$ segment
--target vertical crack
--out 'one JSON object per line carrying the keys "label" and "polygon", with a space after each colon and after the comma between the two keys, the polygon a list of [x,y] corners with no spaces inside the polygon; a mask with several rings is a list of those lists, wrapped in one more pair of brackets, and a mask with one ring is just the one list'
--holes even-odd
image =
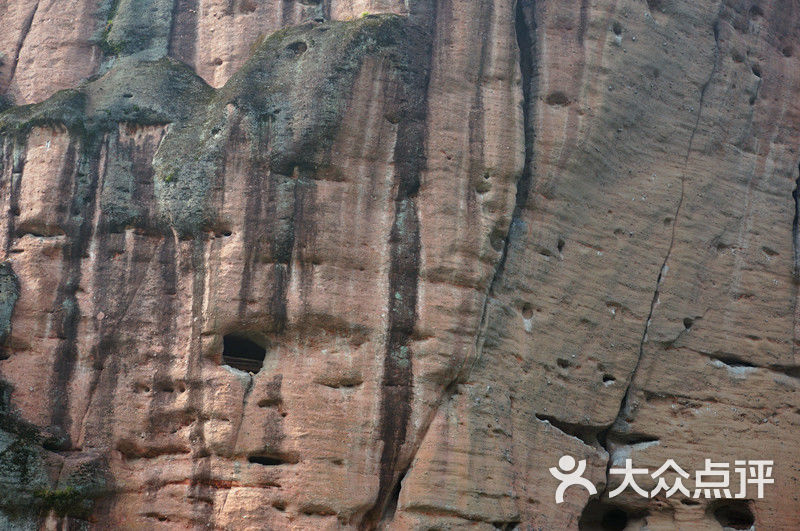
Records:
{"label": "vertical crack", "polygon": [[[683,163],[683,168],[681,174],[681,184],[679,200],[674,214],[670,240],[667,251],[658,273],[654,291],[645,323],[639,346],[637,358],[614,421],[598,435],[598,441],[608,454],[606,486],[609,482],[608,471],[612,464],[612,456],[609,450],[609,437],[613,440],[619,436],[618,430],[626,423],[632,421],[629,417],[632,411],[632,396],[635,389],[635,382],[639,372],[644,355],[644,349],[655,308],[659,300],[662,281],[668,269],[668,263],[675,243],[678,221],[684,200],[687,168],[692,149],[695,136],[699,126],[705,104],[706,93],[718,69],[720,57],[719,24],[724,1],[720,6],[712,27],[715,43],[713,65],[708,77],[701,87],[698,108],[692,130],[689,137]],[[598,496],[603,497],[604,491]]]}
{"label": "vertical crack", "polygon": [[524,163],[523,170],[516,184],[515,202],[511,221],[503,242],[502,251],[485,296],[475,343],[476,352],[475,357],[469,369],[469,374],[481,358],[486,330],[488,326],[488,314],[489,306],[504,272],[512,240],[516,239],[524,229],[523,211],[527,204],[533,179],[532,168],[535,135],[533,114],[535,97],[538,88],[537,61],[537,49],[535,37],[537,26],[535,14],[536,0],[518,0],[515,5],[514,29],[519,52],[519,63],[522,80],[524,144]]}
{"label": "vertical crack", "polygon": [[[447,386],[429,418],[404,466],[400,462],[399,449],[405,438],[407,420],[405,416],[410,414],[410,395],[408,399],[409,410],[405,411],[400,402],[388,400],[388,391],[394,388],[396,393],[406,389],[411,392],[411,351],[407,350],[399,356],[400,361],[407,358],[409,380],[407,387],[397,381],[398,357],[392,355],[397,346],[404,347],[392,331],[396,326],[390,322],[384,372],[381,424],[381,438],[385,441],[381,459],[381,477],[378,496],[374,505],[366,514],[360,527],[367,529],[374,528],[381,521],[392,516],[400,489],[399,483],[405,475],[439,407],[456,392],[460,374]],[[515,19],[514,28],[516,41],[519,48],[519,62],[523,84],[523,106],[525,157],[523,172],[517,182],[515,204],[509,229],[504,239],[502,251],[484,300],[476,340],[476,355],[472,365],[477,362],[482,345],[482,340],[486,326],[489,302],[502,275],[512,239],[518,235],[524,225],[521,220],[532,183],[533,135],[532,110],[536,85],[536,45],[532,37],[535,33],[536,25],[534,14],[535,0],[519,0],[514,7]],[[418,239],[418,221],[413,201],[419,183],[418,178],[407,182],[413,186],[403,198],[404,180],[398,167],[400,189],[396,202],[396,214],[390,241],[392,248],[392,266],[390,270],[390,320],[394,318],[396,310],[396,286],[403,285],[394,281],[392,276],[402,268],[395,269],[395,256],[402,257],[395,235],[407,233],[409,218]],[[412,254],[406,253],[405,260],[412,256],[419,257],[418,240]],[[413,283],[415,307],[417,275],[413,279],[409,278],[409,285]],[[436,8],[432,14],[428,14],[428,20],[436,20]],[[431,41],[435,32],[435,26],[430,29]],[[424,85],[426,94],[429,77]],[[398,146],[403,144],[398,137]],[[427,112],[427,100],[424,106]],[[415,267],[418,275],[418,263]],[[402,160],[396,155],[395,160]]]}
{"label": "vertical crack", "polygon": [[27,37],[30,31],[35,16],[39,6],[39,2],[37,1],[29,16],[28,16],[24,22],[20,36],[18,40],[13,60],[11,64],[10,72],[7,86],[1,91],[5,92],[10,86],[14,79],[19,60],[19,57]]}
{"label": "vertical crack", "polygon": [[172,9],[170,31],[167,44],[169,56],[195,67],[196,60],[197,20],[198,7],[198,0],[174,0]]}

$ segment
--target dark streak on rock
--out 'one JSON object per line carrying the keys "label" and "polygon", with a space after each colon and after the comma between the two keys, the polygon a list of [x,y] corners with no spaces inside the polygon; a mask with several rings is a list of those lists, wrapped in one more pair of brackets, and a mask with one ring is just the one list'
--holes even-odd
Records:
{"label": "dark streak on rock", "polygon": [[14,308],[19,296],[20,287],[19,282],[10,262],[2,262],[0,265],[0,350],[0,359],[4,359],[5,355],[4,348],[7,340],[11,334],[12,317]]}
{"label": "dark streak on rock", "polygon": [[794,295],[792,305],[793,324],[792,339],[792,359],[796,360],[796,352],[798,339],[797,334],[797,330],[798,324],[797,320],[798,302],[798,297],[800,297],[800,165],[798,165],[798,176],[795,182],[795,187],[792,193],[794,205],[794,213],[792,225],[793,268],[792,269],[792,274],[794,286]]}
{"label": "dark streak on rock", "polygon": [[[471,185],[467,189],[468,193],[466,202],[468,219],[478,219],[481,215],[481,207],[476,199],[479,191],[487,188],[480,188],[488,185],[484,177],[490,174],[486,173],[484,148],[485,130],[484,124],[485,118],[482,81],[486,73],[486,68],[490,60],[492,48],[495,44],[492,39],[478,40],[477,45],[481,51],[477,65],[473,66],[476,72],[475,91],[469,113],[468,124],[469,144],[468,173]],[[484,14],[477,24],[477,35],[481,36],[490,35],[493,13],[493,2],[482,1],[480,11]],[[474,224],[468,235],[470,245],[480,248],[480,240],[483,236],[478,229],[480,224]]]}
{"label": "dark streak on rock", "polygon": [[4,137],[7,146],[8,154],[3,159],[7,159],[10,167],[8,172],[9,180],[9,209],[7,213],[7,227],[6,238],[4,248],[6,257],[10,254],[12,244],[15,238],[16,228],[16,217],[19,212],[19,202],[21,175],[25,162],[25,155],[26,147],[22,140],[12,140]]}
{"label": "dark streak on rock", "polygon": [[295,3],[294,0],[282,0],[281,5],[281,14],[282,26],[285,27],[291,25],[293,21],[294,7]]}
{"label": "dark streak on rock", "polygon": [[533,164],[535,131],[534,127],[535,121],[534,116],[538,83],[537,43],[535,37],[537,27],[536,16],[536,0],[518,0],[515,7],[515,30],[519,53],[520,69],[522,77],[524,131],[525,139],[525,152],[523,172],[517,182],[514,208],[510,225],[503,241],[501,254],[484,300],[476,342],[476,358],[472,364],[473,368],[478,361],[482,351],[490,304],[498,285],[501,281],[512,242],[520,238],[524,229],[523,212],[528,203],[529,194],[533,180]]}
{"label": "dark streak on rock", "polygon": [[190,65],[195,66],[195,52],[197,36],[197,13],[199,8],[198,4],[198,0],[173,0],[173,6],[172,17],[169,40],[169,56]]}
{"label": "dark streak on rock", "polygon": [[65,448],[71,446],[69,435],[72,419],[68,418],[69,404],[68,386],[72,376],[77,357],[78,325],[81,317],[76,294],[81,280],[81,262],[87,250],[92,230],[92,214],[95,208],[100,146],[99,142],[83,145],[81,155],[77,151],[77,140],[71,139],[65,155],[65,163],[59,178],[58,189],[70,192],[64,196],[73,198],[70,204],[60,204],[59,213],[63,216],[61,222],[68,238],[64,246],[61,278],[54,304],[53,311],[59,343],[56,349],[50,393],[51,409],[51,425],[63,432]]}
{"label": "dark streak on rock", "polygon": [[410,457],[401,456],[407,437],[407,431],[412,411],[413,389],[413,354],[410,345],[416,318],[417,292],[419,276],[420,243],[419,222],[416,197],[420,184],[420,175],[425,166],[426,124],[428,109],[428,90],[436,15],[435,6],[433,12],[411,17],[421,25],[411,24],[406,28],[410,35],[407,53],[408,69],[404,74],[397,115],[403,117],[398,125],[394,156],[396,192],[395,201],[395,216],[389,239],[390,251],[388,318],[384,360],[384,370],[381,387],[380,438],[383,443],[380,465],[379,490],[374,504],[365,515],[361,523],[362,529],[374,529],[387,515],[387,510],[395,506],[394,497],[399,494],[399,483],[410,465]]}
{"label": "dark streak on rock", "polygon": [[578,41],[579,45],[583,45],[588,24],[588,0],[581,0],[580,13],[579,24],[578,37]]}
{"label": "dark streak on rock", "polygon": [[[207,522],[208,528],[215,528],[215,507],[213,503],[215,490],[209,481],[212,475],[210,453],[205,440],[205,420],[197,414],[206,410],[203,387],[196,385],[190,385],[187,390],[188,395],[185,410],[186,415],[197,417],[192,425],[189,437],[192,453],[192,473],[190,479],[189,497],[192,502],[193,520],[199,522]],[[208,272],[208,265],[205,260],[205,250],[208,244],[206,237],[194,239],[191,243],[191,263],[187,265],[192,274],[191,316],[199,317],[203,316],[203,301],[205,297],[205,276]],[[186,374],[187,381],[194,382],[202,380],[202,365],[204,358],[202,354],[202,318],[192,319],[190,349],[184,354],[188,360]]]}

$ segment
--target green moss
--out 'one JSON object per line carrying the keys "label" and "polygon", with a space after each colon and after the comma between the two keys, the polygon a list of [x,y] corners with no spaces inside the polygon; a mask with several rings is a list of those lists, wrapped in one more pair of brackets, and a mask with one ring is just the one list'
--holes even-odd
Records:
{"label": "green moss", "polygon": [[13,107],[13,102],[10,97],[10,96],[3,94],[1,95],[0,96],[0,112],[2,112],[12,107]]}
{"label": "green moss", "polygon": [[[262,41],[245,64],[211,99],[207,107],[197,112],[187,126],[174,129],[161,144],[154,165],[157,175],[155,190],[164,218],[183,235],[213,228],[215,222],[215,206],[209,203],[209,187],[218,177],[230,141],[242,141],[251,148],[250,161],[268,166],[271,175],[311,175],[319,168],[330,166],[329,151],[342,120],[355,78],[366,56],[374,56],[402,75],[405,66],[404,47],[406,19],[393,15],[369,17],[349,22],[330,22],[323,24],[306,24],[277,31]],[[180,181],[170,178],[179,167]]]}
{"label": "green moss", "polygon": [[85,517],[91,509],[91,503],[87,505],[87,501],[74,487],[68,487],[61,489],[51,489],[47,488],[34,490],[34,497],[38,499],[45,510],[53,510],[60,516],[70,516]]}
{"label": "green moss", "polygon": [[[251,148],[250,160],[279,176],[313,175],[317,169],[331,166],[329,151],[342,120],[355,79],[366,56],[373,56],[399,79],[408,82],[409,27],[407,19],[393,15],[370,15],[354,21],[303,25],[279,30],[258,44],[251,58],[221,89],[214,91],[182,63],[166,58],[150,61],[132,57],[117,57],[111,70],[77,88],[57,94],[43,103],[10,109],[0,114],[0,133],[23,140],[33,126],[65,126],[82,149],[81,161],[90,161],[99,156],[101,139],[116,133],[119,122],[145,125],[172,124],[153,161],[155,171],[154,188],[159,227],[171,226],[184,236],[208,230],[216,224],[216,205],[211,203],[210,190],[222,170],[229,141],[242,141]],[[108,221],[116,225],[136,222],[136,215],[125,208],[112,208],[125,203],[125,191],[130,189],[128,172],[122,167],[113,197],[108,198],[108,212],[119,212],[119,219]],[[110,14],[106,41],[121,42],[113,36],[132,34],[117,31],[123,17],[130,28],[137,27],[128,2],[121,2],[117,15]],[[104,187],[114,186],[115,175],[110,175]],[[161,6],[161,0],[148,0],[144,3]],[[388,113],[393,120],[403,119],[398,113]]]}

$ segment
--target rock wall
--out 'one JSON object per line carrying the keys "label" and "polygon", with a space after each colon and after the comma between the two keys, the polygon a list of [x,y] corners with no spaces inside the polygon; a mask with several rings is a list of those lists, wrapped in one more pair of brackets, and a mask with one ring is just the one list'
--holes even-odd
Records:
{"label": "rock wall", "polygon": [[[800,421],[797,287],[798,268],[797,191],[800,136],[800,6],[794,1],[763,2],[478,0],[71,0],[67,2],[0,0],[0,155],[0,341],[0,527],[12,529],[343,529],[641,529],[800,528],[797,428]],[[670,458],[692,472],[713,460],[774,459],[774,485],[741,501],[608,494],[620,481],[607,470],[628,460],[653,471]],[[571,487],[561,505],[553,500],[558,482],[548,471],[564,453],[584,460],[598,495]]]}

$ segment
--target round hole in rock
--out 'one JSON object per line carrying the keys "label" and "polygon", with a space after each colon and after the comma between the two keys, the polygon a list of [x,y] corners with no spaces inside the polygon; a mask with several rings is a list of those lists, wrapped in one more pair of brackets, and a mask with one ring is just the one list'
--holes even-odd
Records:
{"label": "round hole in rock", "polygon": [[533,310],[530,304],[526,303],[522,305],[522,314],[524,319],[531,319],[533,315]]}
{"label": "round hole in rock", "polygon": [[687,317],[683,319],[683,323],[686,330],[690,330],[693,325],[694,321],[692,318]]}
{"label": "round hole in rock", "polygon": [[740,530],[747,530],[752,528],[755,523],[755,518],[751,509],[747,501],[743,500],[727,500],[719,504],[713,504],[709,507],[709,511],[713,512],[714,517],[723,528],[728,528]]}
{"label": "round hole in rock", "polygon": [[304,53],[308,47],[306,43],[302,41],[297,41],[287,45],[286,49],[291,51],[298,55]]}
{"label": "round hole in rock", "polygon": [[615,21],[612,26],[612,29],[615,35],[621,35],[622,33],[622,27],[620,23]]}
{"label": "round hole in rock", "polygon": [[266,353],[266,349],[251,339],[240,335],[228,334],[223,337],[223,346],[222,363],[236,369],[248,372],[257,373],[262,367]]}

